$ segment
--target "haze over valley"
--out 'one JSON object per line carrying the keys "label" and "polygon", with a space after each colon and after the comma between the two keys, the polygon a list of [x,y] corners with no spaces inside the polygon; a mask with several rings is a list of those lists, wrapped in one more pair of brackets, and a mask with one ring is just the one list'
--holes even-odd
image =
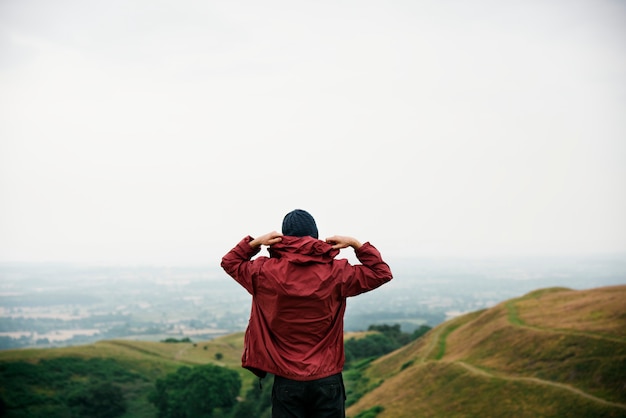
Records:
{"label": "haze over valley", "polygon": [[[125,339],[159,341],[169,338],[203,340],[244,330],[247,324],[250,307],[250,296],[217,266],[172,267],[126,266],[113,267],[64,264],[17,264],[5,263],[0,265],[0,349],[31,347],[49,347],[82,344],[105,339]],[[376,291],[349,299],[345,322],[345,331],[366,330],[370,324],[400,324],[403,331],[411,332],[423,324],[433,327],[455,316],[490,307],[502,301],[541,288],[558,286],[576,289],[584,289],[626,283],[626,261],[622,256],[577,258],[459,259],[446,258],[394,259],[389,261],[394,274],[394,280]]]}

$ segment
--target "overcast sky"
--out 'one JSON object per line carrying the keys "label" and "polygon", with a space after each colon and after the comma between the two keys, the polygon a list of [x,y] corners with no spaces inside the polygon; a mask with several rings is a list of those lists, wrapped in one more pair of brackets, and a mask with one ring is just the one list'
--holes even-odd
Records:
{"label": "overcast sky", "polygon": [[490,1],[189,1],[0,0],[0,261],[53,261],[154,264],[217,263],[244,236],[280,230],[283,215],[294,208],[308,209],[316,219],[322,238],[338,233],[374,243],[386,256],[474,256],[626,253],[626,3],[618,0]]}

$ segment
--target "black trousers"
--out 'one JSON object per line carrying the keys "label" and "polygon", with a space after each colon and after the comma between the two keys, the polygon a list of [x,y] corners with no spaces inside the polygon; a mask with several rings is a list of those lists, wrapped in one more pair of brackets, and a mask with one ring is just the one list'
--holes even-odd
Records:
{"label": "black trousers", "polygon": [[275,375],[272,391],[272,418],[345,418],[345,390],[341,373],[314,381],[297,381],[281,377]]}

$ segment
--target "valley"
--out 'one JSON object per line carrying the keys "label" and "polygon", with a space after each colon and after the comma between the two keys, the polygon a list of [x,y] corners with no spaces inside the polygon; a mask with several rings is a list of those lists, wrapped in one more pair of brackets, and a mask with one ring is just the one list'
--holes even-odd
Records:
{"label": "valley", "polygon": [[[160,267],[156,266],[94,266],[67,264],[0,264],[0,349],[35,347],[56,347],[89,343],[105,339],[127,339],[149,341],[159,341],[169,338],[189,338],[193,340],[205,340],[245,330],[250,308],[250,296],[217,266]],[[501,259],[406,259],[390,260],[395,280],[375,291],[349,299],[345,320],[345,331],[365,330],[371,324],[400,324],[403,331],[410,332],[422,325],[433,327],[456,316],[493,306],[506,299],[546,286],[560,286],[582,289],[626,282],[626,261],[618,257],[572,258]]]}

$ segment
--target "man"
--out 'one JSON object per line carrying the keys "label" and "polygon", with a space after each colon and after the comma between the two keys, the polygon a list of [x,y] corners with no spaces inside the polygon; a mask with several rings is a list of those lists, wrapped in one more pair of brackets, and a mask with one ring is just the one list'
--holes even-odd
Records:
{"label": "man", "polygon": [[[347,298],[372,290],[391,280],[393,275],[378,251],[368,242],[362,244],[353,237],[334,236],[322,241],[318,239],[318,231],[314,218],[305,210],[297,209],[284,216],[281,233],[271,232],[256,238],[247,236],[222,258],[221,267],[253,296],[249,323],[245,336],[242,365],[261,378],[270,373],[275,375],[272,397],[272,417],[345,417],[345,392],[341,373],[344,365],[343,322]],[[346,259],[335,259],[340,250],[351,246],[361,264],[351,265]],[[252,259],[260,250],[262,246],[268,246],[269,257],[263,256]]]}

